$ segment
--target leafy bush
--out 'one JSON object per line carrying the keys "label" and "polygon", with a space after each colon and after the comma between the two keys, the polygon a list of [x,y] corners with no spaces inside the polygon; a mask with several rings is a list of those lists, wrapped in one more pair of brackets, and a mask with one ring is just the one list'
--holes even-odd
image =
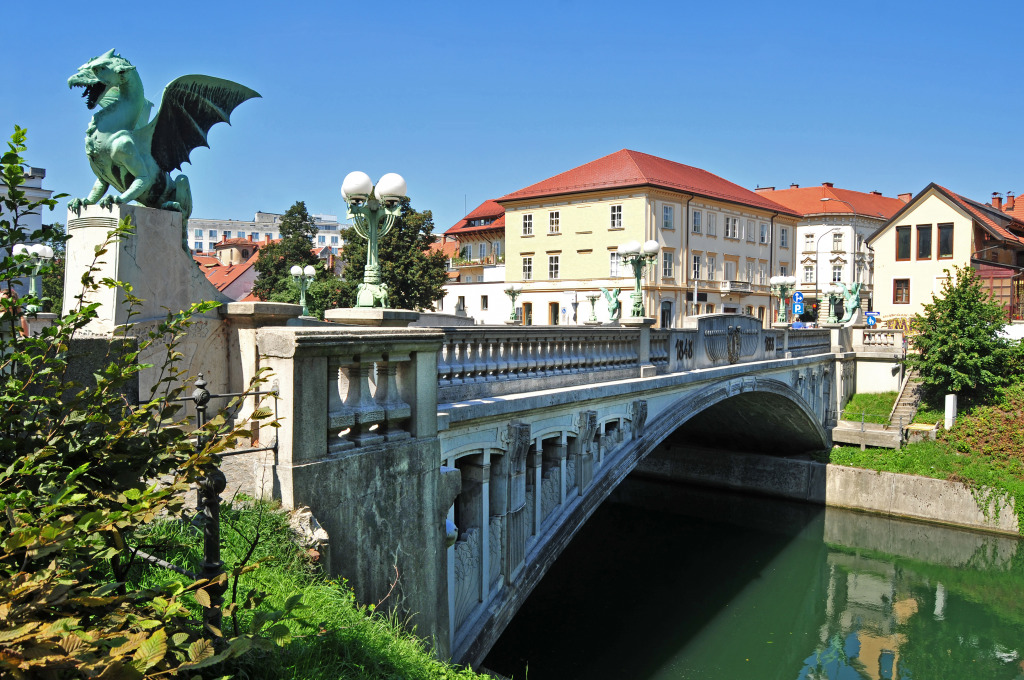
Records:
{"label": "leafy bush", "polygon": [[940,295],[932,295],[932,302],[924,306],[924,314],[915,316],[912,326],[917,333],[911,340],[917,352],[908,354],[907,365],[919,370],[926,391],[939,394],[956,393],[968,399],[983,399],[996,388],[1007,383],[1016,363],[1014,353],[1020,350],[998,335],[1008,318],[1001,304],[984,291],[973,268],[954,266],[954,272],[946,278]]}
{"label": "leafy bush", "polygon": [[[53,239],[55,230],[48,225],[30,235],[18,224],[26,214],[55,206],[60,197],[32,202],[23,191],[25,131],[17,126],[2,160],[5,217],[0,223],[0,244],[7,247],[0,262],[0,278],[8,292],[0,301],[0,542],[0,677],[75,677],[137,678],[197,671],[255,648],[271,649],[282,634],[281,622],[298,604],[297,598],[262,616],[264,629],[255,625],[231,637],[197,622],[188,605],[204,602],[230,578],[133,586],[125,580],[138,555],[136,540],[140,530],[160,517],[181,514],[184,494],[213,463],[213,456],[249,433],[241,427],[229,426],[222,415],[213,419],[199,432],[188,426],[175,403],[185,386],[176,348],[195,314],[210,309],[214,303],[199,303],[168,318],[136,344],[113,340],[107,362],[95,376],[95,385],[73,385],[66,380],[72,337],[95,317],[97,304],[83,303],[34,338],[20,332],[20,305],[40,304],[42,300],[13,298],[12,282],[31,273],[28,257],[7,255],[12,243]],[[141,351],[165,346],[161,380],[143,404],[126,404],[121,391],[150,366],[138,362]],[[129,305],[137,304],[128,285],[94,280],[95,264],[81,279],[83,294],[103,286],[123,286]],[[238,607],[254,609],[260,602],[259,593],[250,593]],[[110,238],[122,238],[131,227],[122,223]],[[207,443],[198,453],[192,441],[200,434]],[[97,259],[106,253],[106,245],[96,248]],[[234,570],[234,578],[254,565]]]}

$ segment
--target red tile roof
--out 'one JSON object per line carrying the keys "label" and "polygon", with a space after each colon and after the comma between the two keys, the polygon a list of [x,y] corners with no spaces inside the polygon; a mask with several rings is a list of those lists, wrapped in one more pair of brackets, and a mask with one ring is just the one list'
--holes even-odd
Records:
{"label": "red tile roof", "polygon": [[[200,263],[207,278],[219,291],[223,291],[254,265],[259,256],[258,248],[245,262],[232,265],[223,265],[218,262],[212,265],[201,262]],[[199,257],[193,257],[199,262]],[[205,260],[209,258],[202,258]]]}
{"label": "red tile roof", "polygon": [[1015,233],[1010,229],[1024,230],[1024,222],[989,205],[972,200],[965,197],[936,184],[935,186],[956,202],[974,218],[996,236],[1006,241],[1024,245],[1024,238],[1020,235]]}
{"label": "red tile roof", "polygon": [[[774,190],[758,190],[758,195],[764,196],[805,216],[825,214],[850,214],[851,210],[855,214],[888,220],[907,204],[897,198],[891,198],[876,194],[835,188],[825,183],[820,186]],[[832,200],[821,200],[826,197]]]}
{"label": "red tile roof", "polygon": [[460,244],[456,241],[446,239],[442,237],[440,240],[437,240],[430,245],[429,252],[431,253],[441,251],[447,259],[453,258],[457,256],[459,252]]}
{"label": "red tile roof", "polygon": [[[443,233],[455,236],[462,234],[504,229],[504,208],[493,200],[487,200],[468,214],[457,223]],[[478,219],[493,219],[492,224],[469,226],[470,221]]]}
{"label": "red tile roof", "polygon": [[801,216],[791,209],[704,170],[636,151],[624,149],[559,174],[497,199],[499,203],[517,200],[628,187],[650,186],[688,193],[794,216]]}

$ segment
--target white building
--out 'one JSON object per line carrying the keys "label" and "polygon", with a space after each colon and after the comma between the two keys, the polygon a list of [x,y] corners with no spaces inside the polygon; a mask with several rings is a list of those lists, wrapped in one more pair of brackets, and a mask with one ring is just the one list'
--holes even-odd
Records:
{"label": "white building", "polygon": [[[194,217],[189,219],[190,243],[193,254],[212,253],[216,244],[222,240],[236,238],[257,241],[280,239],[280,223],[283,215],[274,213],[256,212],[253,221],[207,219]],[[349,224],[339,223],[337,215],[325,214],[311,214],[319,231],[310,243],[315,247],[331,247],[331,253],[336,255],[344,244],[341,234],[341,230],[348,228]]]}
{"label": "white building", "polygon": [[824,292],[834,283],[861,284],[861,305],[864,310],[873,309],[874,281],[874,255],[866,240],[904,206],[911,196],[905,193],[898,198],[885,197],[878,191],[864,192],[835,188],[832,182],[824,182],[821,186],[801,187],[792,184],[789,189],[777,190],[772,187],[756,188],[755,192],[802,215],[797,227],[795,264],[791,272],[798,280],[797,290],[804,294],[805,308],[812,315],[816,303],[820,304],[819,312],[822,322],[827,316],[827,296]]}

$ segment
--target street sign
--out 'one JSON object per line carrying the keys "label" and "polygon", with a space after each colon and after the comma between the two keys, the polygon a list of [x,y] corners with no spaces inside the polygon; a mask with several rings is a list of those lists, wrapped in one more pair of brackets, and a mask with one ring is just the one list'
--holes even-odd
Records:
{"label": "street sign", "polygon": [[869,326],[875,326],[877,322],[877,317],[873,315],[871,316],[867,316],[866,319],[866,324]]}
{"label": "street sign", "polygon": [[805,310],[804,309],[804,302],[794,302],[792,306],[792,313],[795,315],[803,314]]}
{"label": "street sign", "polygon": [[793,292],[792,298],[794,303],[804,303],[804,294],[801,292]]}

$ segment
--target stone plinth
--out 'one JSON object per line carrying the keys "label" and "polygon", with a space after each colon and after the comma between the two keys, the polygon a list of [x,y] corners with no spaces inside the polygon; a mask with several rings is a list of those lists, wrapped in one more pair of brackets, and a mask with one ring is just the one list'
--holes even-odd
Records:
{"label": "stone plinth", "polygon": [[380,308],[337,308],[325,310],[325,320],[340,324],[360,326],[389,327],[406,327],[419,318],[419,313],[409,310],[388,309]]}
{"label": "stone plinth", "polygon": [[[144,337],[166,319],[168,312],[175,313],[189,308],[192,303],[204,301],[231,302],[229,298],[211,285],[190,253],[182,248],[181,213],[130,205],[118,205],[109,210],[98,206],[86,206],[79,215],[69,211],[67,218],[68,236],[63,307],[65,313],[78,307],[77,296],[82,293],[81,276],[91,267],[96,268],[92,275],[96,282],[108,278],[130,284],[134,296],[141,300],[129,309],[123,288],[102,286],[85,296],[85,303],[98,303],[97,316],[83,330],[85,335],[103,339],[115,338],[130,325],[129,334]],[[228,386],[227,345],[220,314],[214,309],[194,317],[186,337],[175,349],[182,355],[177,366],[193,376],[202,372],[212,392],[224,392]],[[140,354],[139,360],[155,366],[141,373],[138,387],[141,398],[149,398],[151,388],[155,385],[166,357],[166,346],[155,342]],[[133,233],[108,244],[104,254],[96,256],[96,248],[108,240],[108,233],[124,218],[131,219]]]}

